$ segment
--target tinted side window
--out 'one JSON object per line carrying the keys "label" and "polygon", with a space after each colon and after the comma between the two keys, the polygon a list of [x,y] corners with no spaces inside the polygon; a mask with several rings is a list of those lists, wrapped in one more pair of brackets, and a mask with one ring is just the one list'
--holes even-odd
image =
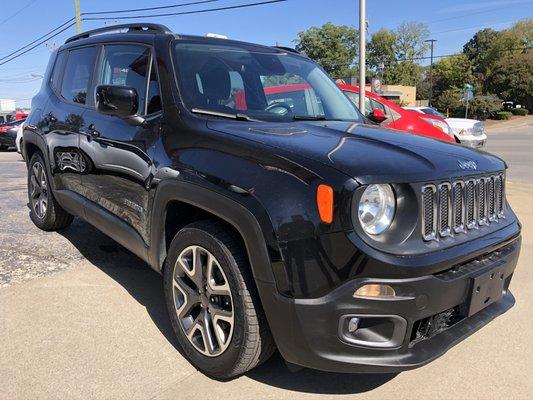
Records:
{"label": "tinted side window", "polygon": [[136,45],[109,45],[104,47],[104,52],[100,75],[99,84],[126,86],[132,87],[136,89],[139,99],[139,107],[138,112],[144,115],[144,105],[146,100],[147,84],[147,76],[149,69],[150,49],[144,46]]}
{"label": "tinted side window", "polygon": [[50,80],[50,85],[54,90],[59,91],[61,83],[61,74],[62,74],[65,61],[66,57],[66,51],[62,51],[57,54],[57,55],[52,74]]}
{"label": "tinted side window", "polygon": [[147,115],[152,114],[161,110],[162,110],[161,100],[160,87],[157,73],[155,59],[152,64],[147,100]]}
{"label": "tinted side window", "polygon": [[86,104],[87,98],[87,94],[96,57],[97,52],[97,48],[93,47],[87,47],[85,48],[75,49],[69,52],[62,83],[61,94],[67,100],[82,104]]}

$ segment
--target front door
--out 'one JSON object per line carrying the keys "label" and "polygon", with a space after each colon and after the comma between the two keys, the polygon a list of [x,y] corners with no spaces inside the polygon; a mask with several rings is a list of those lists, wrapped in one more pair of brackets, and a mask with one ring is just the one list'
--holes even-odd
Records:
{"label": "front door", "polygon": [[45,107],[40,124],[47,139],[51,168],[56,190],[70,190],[82,194],[81,179],[81,174],[85,173],[88,166],[86,158],[79,152],[80,133],[86,128],[85,115],[90,99],[89,89],[97,53],[97,47],[85,47],[81,48],[63,51],[58,54],[49,85],[53,91]]}
{"label": "front door", "polygon": [[86,190],[86,197],[120,218],[138,231],[145,241],[149,243],[150,209],[150,188],[153,170],[152,157],[156,141],[159,135],[161,107],[157,73],[150,48],[142,45],[126,44],[104,45],[100,64],[97,69],[97,84],[130,86],[136,89],[139,97],[139,105],[138,114],[146,118],[146,123],[141,126],[136,126],[117,117],[104,115],[92,110],[86,113],[87,132],[80,138],[80,150],[89,157],[91,164],[90,173],[82,175],[82,183]]}

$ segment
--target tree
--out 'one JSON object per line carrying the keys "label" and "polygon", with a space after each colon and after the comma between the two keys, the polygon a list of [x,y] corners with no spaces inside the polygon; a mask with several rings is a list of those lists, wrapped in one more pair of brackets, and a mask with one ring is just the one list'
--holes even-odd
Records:
{"label": "tree", "polygon": [[490,28],[486,28],[477,32],[463,47],[463,52],[472,64],[474,72],[482,77],[486,72],[496,56],[494,46],[500,33]]}
{"label": "tree", "polygon": [[495,64],[488,79],[487,87],[503,99],[511,101],[515,101],[523,105],[531,111],[533,108],[533,52],[518,54],[512,54],[502,58]]}
{"label": "tree", "polygon": [[411,60],[414,58],[419,58],[425,55],[429,47],[429,46],[425,41],[429,36],[429,30],[428,26],[422,23],[410,22],[404,22],[397,28],[395,32],[397,39],[395,45],[395,50],[397,59],[402,60]]}
{"label": "tree", "polygon": [[[426,25],[419,23],[403,23],[394,31],[382,29],[372,35],[368,45],[368,66],[374,73],[381,72],[384,82],[392,84],[409,85],[415,85],[420,81],[422,73],[422,68],[415,60],[424,55],[427,50],[427,45],[424,41],[428,36],[429,31]],[[380,72],[381,66],[383,66],[383,70]]]}
{"label": "tree", "polygon": [[435,96],[438,97],[440,93],[451,88],[463,88],[465,84],[473,82],[474,77],[473,75],[471,62],[465,54],[460,54],[442,58],[434,64],[433,71]]}
{"label": "tree", "polygon": [[384,82],[394,82],[396,75],[395,71],[396,61],[396,55],[395,48],[397,37],[393,31],[386,29],[382,29],[372,34],[367,47],[367,60],[368,68],[376,73],[381,72]]}
{"label": "tree", "polygon": [[455,115],[458,109],[462,108],[461,98],[462,100],[462,91],[457,88],[453,88],[445,90],[434,100],[433,105],[438,109],[446,113],[446,116]]}
{"label": "tree", "polygon": [[296,41],[296,49],[302,52],[317,62],[331,75],[335,77],[344,77],[352,74],[354,64],[358,49],[358,31],[354,28],[343,25],[335,25],[329,22],[320,27],[313,27],[304,32],[300,32]]}
{"label": "tree", "polygon": [[475,96],[473,100],[469,102],[469,108],[468,117],[483,120],[487,119],[487,117],[501,109],[501,100],[496,96],[489,94],[490,95]]}

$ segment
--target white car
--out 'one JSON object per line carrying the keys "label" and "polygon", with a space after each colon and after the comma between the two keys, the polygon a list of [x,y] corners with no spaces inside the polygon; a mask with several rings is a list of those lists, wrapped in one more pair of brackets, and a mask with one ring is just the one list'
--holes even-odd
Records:
{"label": "white car", "polygon": [[22,150],[23,132],[26,121],[23,121],[19,126],[16,137],[15,141],[17,152],[23,156]]}
{"label": "white car", "polygon": [[422,113],[437,116],[444,118],[451,128],[455,136],[460,143],[467,146],[477,148],[481,148],[485,146],[487,138],[484,128],[484,122],[475,119],[455,118],[448,118],[437,110],[431,107],[405,107],[403,108]]}

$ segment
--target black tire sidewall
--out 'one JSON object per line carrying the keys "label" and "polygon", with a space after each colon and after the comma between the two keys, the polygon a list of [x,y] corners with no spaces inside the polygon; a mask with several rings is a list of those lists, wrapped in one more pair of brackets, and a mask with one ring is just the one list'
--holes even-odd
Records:
{"label": "black tire sidewall", "polygon": [[[185,228],[177,234],[170,246],[164,272],[164,288],[167,307],[173,328],[180,344],[190,362],[208,375],[217,378],[230,377],[233,369],[238,363],[245,348],[243,344],[246,340],[246,328],[245,308],[243,300],[239,293],[244,283],[240,275],[235,258],[224,244],[213,236],[202,230],[194,228]],[[212,253],[218,261],[226,276],[231,290],[234,310],[234,327],[230,345],[221,355],[214,357],[208,357],[198,352],[189,341],[182,329],[175,312],[173,296],[173,276],[174,266],[178,256],[182,250],[191,245],[201,246]]]}
{"label": "black tire sidewall", "polygon": [[[38,151],[31,157],[28,169],[27,185],[28,193],[28,198],[30,209],[30,217],[33,223],[38,227],[42,229],[47,229],[53,222],[54,217],[53,212],[52,194],[51,190],[49,174],[48,173],[46,164],[42,156]],[[47,190],[48,196],[48,202],[47,207],[44,218],[39,218],[34,211],[31,196],[30,187],[30,183],[33,167],[36,162],[40,162],[46,175]]]}

